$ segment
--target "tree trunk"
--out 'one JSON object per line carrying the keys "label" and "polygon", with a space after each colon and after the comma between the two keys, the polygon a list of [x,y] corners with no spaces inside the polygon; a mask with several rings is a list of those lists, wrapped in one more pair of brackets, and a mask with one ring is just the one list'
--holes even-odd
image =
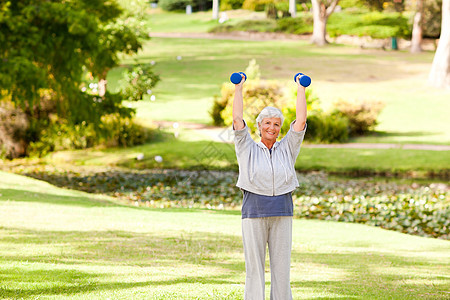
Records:
{"label": "tree trunk", "polygon": [[412,35],[410,52],[413,53],[418,53],[422,51],[422,47],[421,46],[422,42],[423,30],[422,26],[423,12],[423,0],[418,0],[417,5],[417,9],[416,13],[414,17]]}
{"label": "tree trunk", "polygon": [[325,11],[325,6],[317,0],[312,0],[313,18],[313,34],[311,40],[312,43],[322,46],[328,43],[326,39],[326,27],[327,19]]}
{"label": "tree trunk", "polygon": [[289,12],[292,18],[296,17],[296,0],[289,0]]}
{"label": "tree trunk", "polygon": [[218,19],[219,17],[219,0],[213,0],[212,15],[212,19]]}
{"label": "tree trunk", "polygon": [[439,87],[446,88],[450,88],[450,0],[443,0],[442,7],[442,19],[441,32],[439,42],[433,61],[431,70],[429,76],[429,83],[434,86]]}
{"label": "tree trunk", "polygon": [[328,43],[326,39],[326,26],[328,18],[333,12],[339,0],[312,0],[313,18],[314,23],[313,28],[313,34],[311,40],[312,43],[322,46]]}

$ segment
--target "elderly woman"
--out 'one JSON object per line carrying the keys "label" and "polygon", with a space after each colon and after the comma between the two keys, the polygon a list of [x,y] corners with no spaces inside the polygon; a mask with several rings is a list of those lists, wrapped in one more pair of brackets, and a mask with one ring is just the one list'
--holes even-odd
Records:
{"label": "elderly woman", "polygon": [[292,240],[292,222],[293,212],[292,191],[299,186],[294,167],[306,129],[307,108],[306,104],[305,89],[297,80],[298,87],[296,109],[296,120],[291,123],[290,129],[283,139],[277,141],[284,119],[280,110],[273,107],[265,107],[256,119],[261,140],[258,144],[251,138],[248,128],[243,119],[243,100],[242,91],[245,80],[244,76],[240,83],[235,85],[235,92],[233,106],[233,128],[235,135],[235,144],[236,154],[239,166],[239,175],[237,185],[243,192],[242,221],[242,228],[246,273],[245,290],[244,299],[265,299],[265,267],[266,245],[268,245],[270,261],[271,279],[271,287],[270,300],[283,300],[292,299],[290,283],[290,267]]}

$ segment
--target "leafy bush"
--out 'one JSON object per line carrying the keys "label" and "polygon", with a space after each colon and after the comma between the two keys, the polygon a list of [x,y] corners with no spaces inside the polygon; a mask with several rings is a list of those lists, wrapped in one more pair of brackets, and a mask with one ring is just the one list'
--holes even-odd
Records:
{"label": "leafy bush", "polygon": [[128,100],[133,101],[143,100],[144,94],[150,94],[151,89],[159,82],[160,78],[159,76],[153,73],[152,65],[148,64],[144,64],[131,67],[125,72],[124,76],[124,80],[126,85],[122,92],[123,98]]}
{"label": "leafy bush", "polygon": [[372,101],[366,100],[356,101],[342,100],[342,99],[334,103],[335,110],[335,114],[348,118],[348,124],[350,131],[350,135],[361,135],[373,129],[378,124],[377,119],[380,113],[384,106],[384,103],[380,101]]}
{"label": "leafy bush", "polygon": [[277,24],[275,30],[273,31],[280,32],[281,32],[293,34],[303,34],[312,32],[313,28],[313,19],[311,15],[310,14],[306,15],[305,13],[305,15],[301,17],[291,18],[284,18],[277,20]]}
{"label": "leafy bush", "polygon": [[305,135],[306,140],[315,142],[320,143],[329,143],[338,142],[340,143],[348,141],[349,130],[348,127],[348,120],[346,117],[335,114],[328,114],[320,112],[314,112],[308,116],[307,122],[308,124],[308,128]]}
{"label": "leafy bush", "polygon": [[40,127],[39,137],[36,141],[32,141],[27,148],[28,155],[41,157],[51,152],[56,151],[75,149],[84,149],[100,145],[104,145],[109,147],[118,146],[124,147],[142,144],[149,141],[154,135],[153,130],[141,126],[137,124],[130,118],[123,118],[118,113],[102,116],[101,131],[95,130],[92,124],[89,124],[84,121],[75,125],[69,124],[66,120],[58,118],[56,115],[52,115],[48,121],[36,126]]}
{"label": "leafy bush", "polygon": [[161,8],[162,9],[166,11],[174,11],[185,10],[187,5],[191,5],[192,7],[193,1],[191,0],[159,0],[159,2],[158,3]]}
{"label": "leafy bush", "polygon": [[185,11],[187,6],[187,5],[191,5],[193,11],[204,11],[208,10],[212,8],[212,1],[204,0],[159,0],[158,4],[163,10],[170,11]]}
{"label": "leafy bush", "polygon": [[409,23],[409,19],[405,14],[395,13],[389,13],[373,12],[362,14],[351,14],[343,12],[331,15],[327,24],[327,33],[333,37],[345,34],[347,35],[364,36],[369,36],[373,38],[407,37],[411,37],[411,27]]}
{"label": "leafy bush", "polygon": [[[395,37],[403,37],[407,38],[411,36],[411,27],[409,18],[407,14],[370,12],[371,13],[355,13],[342,12],[332,14],[327,24],[327,32],[330,36],[335,37],[341,35],[368,36],[381,39]],[[300,17],[292,18],[283,18],[276,20],[248,20],[239,22],[234,25],[224,24],[220,24],[210,30],[210,32],[252,31],[265,32],[279,32],[297,34],[313,33],[313,16],[309,13],[299,13]]]}
{"label": "leafy bush", "polygon": [[267,4],[272,3],[273,3],[273,0],[244,0],[242,7],[244,9],[256,11],[264,11]]}
{"label": "leafy bush", "polygon": [[225,10],[231,10],[238,9],[242,8],[244,1],[245,0],[224,0],[220,1],[220,10],[224,11]]}
{"label": "leafy bush", "polygon": [[[450,190],[447,184],[401,184],[393,182],[377,181],[368,178],[360,179],[330,180],[324,173],[298,174],[300,187],[293,192],[294,216],[298,218],[305,218],[360,223],[420,236],[440,238],[450,240]],[[51,166],[28,166],[19,165],[12,171],[50,182],[58,186],[81,190],[92,193],[102,193],[126,200],[136,206],[165,207],[196,207],[218,209],[239,209],[242,201],[242,195],[235,187],[237,174],[233,172],[213,172],[208,171],[186,172],[164,170],[136,171],[119,171],[101,168],[94,171],[90,170],[70,169],[59,170]]]}

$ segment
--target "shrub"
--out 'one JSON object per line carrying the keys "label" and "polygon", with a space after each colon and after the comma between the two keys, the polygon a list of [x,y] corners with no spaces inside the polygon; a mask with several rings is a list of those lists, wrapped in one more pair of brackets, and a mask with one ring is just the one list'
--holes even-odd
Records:
{"label": "shrub", "polygon": [[303,34],[312,32],[313,28],[313,19],[311,15],[309,14],[305,14],[305,15],[301,17],[291,18],[284,18],[277,20],[277,24],[275,30],[273,31],[295,34]]}
{"label": "shrub", "polygon": [[224,11],[225,10],[231,10],[238,9],[242,8],[244,1],[245,0],[224,0],[220,1],[220,10]]}
{"label": "shrub", "polygon": [[142,144],[150,140],[152,136],[152,130],[143,127],[137,124],[130,118],[123,118],[116,114],[102,116],[101,133],[95,130],[92,124],[87,124],[85,121],[75,125],[70,125],[65,119],[59,119],[56,115],[52,115],[49,123],[40,132],[40,137],[37,141],[31,142],[28,148],[28,155],[35,156],[41,157],[53,151],[69,150],[74,149],[83,149],[100,145],[111,146],[119,146],[124,147]]}
{"label": "shrub", "polygon": [[191,0],[159,0],[159,2],[158,3],[161,8],[162,9],[166,11],[172,11],[185,10],[187,5],[193,5],[193,1]]}
{"label": "shrub", "polygon": [[273,3],[273,0],[244,0],[242,7],[244,9],[256,11],[264,11],[267,4],[272,3]]}
{"label": "shrub", "polygon": [[263,20],[246,20],[238,22],[234,25],[224,24],[219,24],[208,31],[210,32],[216,33],[227,32],[237,31],[260,32],[273,32],[276,27],[276,21],[271,19],[267,19]]}
{"label": "shrub", "polygon": [[342,116],[334,114],[328,114],[320,112],[315,112],[307,116],[308,117],[307,121],[308,127],[305,135],[305,139],[309,141],[320,143],[347,142],[348,138],[348,119]]}
{"label": "shrub", "polygon": [[133,101],[143,100],[144,94],[151,94],[151,89],[159,82],[160,78],[159,76],[153,73],[152,65],[148,64],[144,64],[131,67],[125,72],[124,76],[124,80],[126,84],[125,88],[122,90],[122,94],[123,98],[128,100]]}
{"label": "shrub", "polygon": [[361,14],[354,14],[342,12],[338,14],[332,14],[327,25],[327,33],[333,37],[345,34],[359,36],[369,36],[373,38],[407,37],[411,37],[411,27],[409,23],[408,17],[403,14],[397,13],[389,13],[373,12]]}
{"label": "shrub", "polygon": [[378,124],[377,119],[380,113],[384,106],[384,103],[380,101],[368,101],[370,100],[355,101],[341,100],[334,103],[335,110],[335,114],[343,116],[347,118],[349,122],[348,124],[350,131],[350,135],[360,135],[374,129],[374,127]]}

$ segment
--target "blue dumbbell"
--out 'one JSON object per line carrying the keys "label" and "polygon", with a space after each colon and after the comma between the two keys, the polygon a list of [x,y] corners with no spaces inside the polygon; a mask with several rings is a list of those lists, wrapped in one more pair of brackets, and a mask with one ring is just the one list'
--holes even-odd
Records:
{"label": "blue dumbbell", "polygon": [[300,76],[299,83],[304,87],[308,87],[311,83],[311,78],[309,76],[305,75],[302,73],[297,73],[294,77],[294,81],[297,82],[297,77]]}
{"label": "blue dumbbell", "polygon": [[242,75],[244,75],[245,81],[247,78],[246,74],[242,72],[237,72],[239,73],[233,73],[230,78],[231,82],[234,84],[238,84],[240,83],[242,79]]}

